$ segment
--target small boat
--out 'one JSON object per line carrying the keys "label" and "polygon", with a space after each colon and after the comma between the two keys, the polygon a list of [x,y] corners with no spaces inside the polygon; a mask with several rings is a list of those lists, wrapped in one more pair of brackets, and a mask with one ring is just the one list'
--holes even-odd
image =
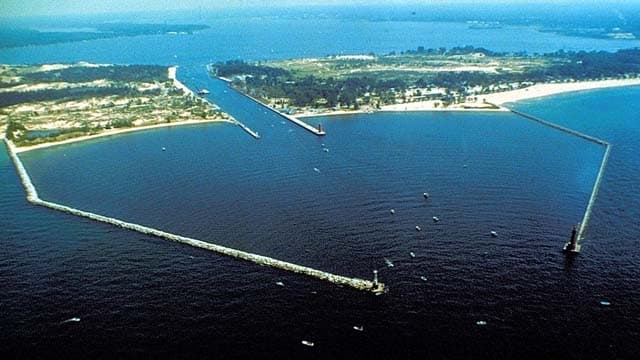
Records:
{"label": "small boat", "polygon": [[353,329],[357,331],[361,331],[359,332],[363,331],[363,326],[353,326]]}
{"label": "small boat", "polygon": [[394,209],[390,209],[390,213],[393,214],[395,214],[395,210]]}
{"label": "small boat", "polygon": [[198,95],[202,96],[206,95],[210,93],[207,89],[201,89],[198,92],[197,91]]}
{"label": "small boat", "polygon": [[490,234],[492,237],[498,237],[498,233],[495,231],[491,231]]}
{"label": "small boat", "polygon": [[415,258],[416,256],[414,252],[411,252],[409,253],[412,258]]}
{"label": "small boat", "polygon": [[315,346],[314,345],[314,343],[310,341],[304,340],[302,340],[301,343],[306,346],[311,347]]}
{"label": "small boat", "polygon": [[427,199],[430,197],[429,193],[425,192],[424,191],[423,196],[426,200]]}
{"label": "small boat", "polygon": [[81,319],[77,317],[75,317],[62,321],[62,323],[76,322],[80,322],[81,320]]}
{"label": "small boat", "polygon": [[609,306],[612,304],[608,301],[600,301],[600,305],[605,306]]}
{"label": "small boat", "polygon": [[420,276],[420,278],[421,280],[426,282],[427,280],[428,279],[424,276]]}
{"label": "small boat", "polygon": [[162,151],[166,151],[166,148],[164,147],[162,147]]}
{"label": "small boat", "polygon": [[392,261],[386,258],[384,258],[384,260],[387,266],[390,268],[394,267],[394,265]]}
{"label": "small boat", "polygon": [[439,222],[440,220],[437,216],[433,216],[435,217],[432,217],[433,221],[435,222]]}
{"label": "small boat", "polygon": [[320,170],[319,169],[314,167],[313,169],[316,173],[320,173]]}
{"label": "small boat", "polygon": [[421,231],[422,230],[420,226],[416,225],[415,228],[417,231]]}
{"label": "small boat", "polygon": [[475,323],[479,326],[483,326],[487,325],[487,322],[482,320],[478,321]]}
{"label": "small boat", "polygon": [[328,148],[324,148],[323,151],[328,153],[329,151],[329,149]]}
{"label": "small boat", "polygon": [[277,283],[276,281],[276,285],[283,287],[285,286],[283,282],[278,281]]}

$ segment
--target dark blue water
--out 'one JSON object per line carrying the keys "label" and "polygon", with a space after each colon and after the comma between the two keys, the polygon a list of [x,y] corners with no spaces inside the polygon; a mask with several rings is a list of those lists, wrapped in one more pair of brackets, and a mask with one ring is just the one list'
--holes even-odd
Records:
{"label": "dark blue water", "polygon": [[[211,357],[346,358],[424,357],[429,358],[634,358],[638,351],[640,281],[638,164],[638,88],[597,91],[519,103],[516,108],[608,140],[614,147],[582,253],[573,261],[566,260],[560,251],[573,223],[580,221],[603,153],[600,147],[509,114],[390,113],[314,119],[323,123],[329,135],[320,139],[273,115],[227,88],[224,83],[207,79],[199,53],[191,53],[178,73],[188,85],[209,87],[212,100],[263,135],[259,142],[232,125],[206,125],[159,129],[21,154],[42,198],[155,227],[345,275],[367,277],[377,268],[391,292],[379,297],[231,259],[200,250],[29,205],[6,152],[0,150],[0,305],[0,352],[11,357]],[[157,45],[183,47],[162,39],[126,53],[111,54],[112,40],[1,52],[3,61],[26,61],[30,57],[125,62],[150,62]],[[78,51],[57,56],[50,52],[69,46]],[[275,56],[297,52],[282,44]],[[300,345],[302,339],[315,341],[313,349]],[[387,269],[383,258],[393,260],[395,267]],[[427,203],[420,196],[425,190],[432,194]],[[353,325],[364,325],[364,332],[353,331]],[[496,239],[488,235],[493,229],[501,235]],[[435,225],[430,217],[438,216],[443,220]],[[62,322],[80,316],[81,322]]]}

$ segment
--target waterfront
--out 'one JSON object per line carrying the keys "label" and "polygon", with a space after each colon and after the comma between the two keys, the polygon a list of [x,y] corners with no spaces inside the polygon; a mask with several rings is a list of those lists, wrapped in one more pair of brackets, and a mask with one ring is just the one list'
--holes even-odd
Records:
{"label": "waterfront", "polygon": [[[637,108],[638,87],[571,94],[515,104],[518,109],[613,143],[611,158],[582,253],[571,264],[560,251],[573,223],[581,219],[603,152],[598,146],[508,114],[385,113],[311,119],[324,123],[328,135],[320,139],[233,93],[224,83],[207,79],[203,65],[185,66],[184,82],[191,86],[206,83],[215,102],[263,136],[258,142],[234,126],[225,124],[155,129],[21,154],[42,198],[172,231],[348,275],[366,277],[377,267],[391,291],[381,298],[224,257],[30,205],[4,149],[0,151],[2,244],[0,248],[3,290],[3,352],[97,356],[163,356],[196,357],[224,353],[230,357],[266,353],[268,357],[427,356],[435,358],[545,356],[570,358],[599,357],[630,358],[640,350],[632,339],[638,335],[639,253],[635,245],[640,229],[636,221],[640,207]],[[302,338],[316,342],[314,349],[299,345]],[[426,190],[433,195],[426,205],[420,194]],[[385,268],[385,257],[395,262],[394,268]],[[61,323],[78,315],[79,323]],[[430,219],[437,215],[443,220],[436,225]],[[490,238],[491,229],[499,232],[499,238]]]}

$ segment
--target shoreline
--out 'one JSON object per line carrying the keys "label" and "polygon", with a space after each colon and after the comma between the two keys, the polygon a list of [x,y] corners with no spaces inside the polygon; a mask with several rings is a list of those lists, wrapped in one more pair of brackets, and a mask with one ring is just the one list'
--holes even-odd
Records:
{"label": "shoreline", "polygon": [[[349,115],[377,112],[498,112],[505,112],[510,110],[504,104],[574,92],[631,86],[640,86],[640,78],[632,78],[630,79],[616,79],[570,82],[558,83],[540,83],[524,88],[494,93],[477,95],[479,101],[454,104],[446,108],[436,107],[434,103],[441,103],[441,101],[435,100],[386,105],[380,109],[372,110],[339,110],[323,112],[311,112],[307,110],[295,115],[298,118]],[[482,107],[484,100],[487,104],[497,106],[497,108]]]}
{"label": "shoreline", "polygon": [[502,92],[482,95],[481,97],[490,103],[500,106],[504,104],[525,100],[550,96],[566,93],[593,90],[640,85],[640,78],[630,78],[628,79],[614,79],[555,83],[540,83],[524,88]]}
{"label": "shoreline", "polygon": [[168,76],[169,80],[172,80],[174,86],[179,89],[182,90],[185,95],[189,95],[197,98],[196,94],[190,89],[185,85],[177,79],[177,71],[178,65],[173,65],[175,66],[168,67],[167,72],[168,70]]}
{"label": "shoreline", "polygon": [[[28,146],[15,146],[15,152],[19,153],[56,146],[61,145],[90,140],[102,137],[111,136],[132,132],[140,131],[159,128],[199,124],[214,123],[218,122],[223,123],[239,124],[234,118],[227,114],[228,119],[192,120],[194,119],[175,122],[146,125],[142,125],[131,127],[106,130],[96,134],[81,136],[60,141],[47,142]],[[184,84],[177,79],[177,70],[178,66],[172,66],[167,68],[168,76],[169,80],[172,80],[174,86],[183,91],[185,96],[190,96],[194,98],[199,98],[195,93]],[[200,98],[215,109],[219,110],[218,106],[210,102],[206,99]]]}
{"label": "shoreline", "polygon": [[235,124],[235,121],[224,119],[213,119],[211,120],[188,120],[177,122],[156,124],[152,125],[145,125],[127,128],[116,129],[112,129],[96,134],[90,135],[86,135],[54,142],[48,142],[27,146],[15,146],[15,152],[19,153],[56,146],[91,140],[103,137],[113,136],[127,133],[160,128],[180,126],[200,124],[217,123],[226,123]]}
{"label": "shoreline", "polygon": [[[488,103],[498,106],[498,108],[485,108],[477,107],[478,103],[464,103],[444,108],[435,108],[433,104],[438,101],[427,101],[383,106],[381,110],[341,110],[318,113],[304,112],[291,117],[297,118],[356,115],[377,112],[460,112],[500,112],[511,111],[503,104],[573,92],[632,86],[640,86],[640,77],[631,79],[618,79],[587,81],[563,83],[541,83],[525,88],[483,95],[479,97]],[[227,119],[199,120],[189,120],[177,122],[108,130],[98,134],[82,136],[61,141],[44,143],[28,146],[16,147],[16,153],[20,153],[50,147],[132,132],[167,127],[212,123],[223,123],[238,124],[234,118]],[[195,95],[192,91],[178,80],[175,76],[177,66],[169,67],[169,76],[177,87],[182,89],[185,93]],[[277,111],[266,104],[259,103],[264,106]]]}

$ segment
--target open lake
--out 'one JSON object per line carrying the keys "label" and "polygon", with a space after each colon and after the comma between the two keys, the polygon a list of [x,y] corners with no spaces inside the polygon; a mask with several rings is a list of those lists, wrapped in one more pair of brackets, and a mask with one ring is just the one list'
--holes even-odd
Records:
{"label": "open lake", "polygon": [[[513,104],[514,108],[606,140],[614,146],[581,254],[571,262],[560,251],[573,225],[581,220],[603,155],[602,147],[508,113],[381,113],[309,119],[323,124],[328,134],[321,139],[268,112],[205,73],[204,65],[211,59],[264,59],[394,50],[471,44],[495,50],[540,52],[563,49],[615,49],[639,43],[566,37],[522,27],[476,32],[463,23],[376,22],[328,19],[246,19],[211,19],[211,29],[188,37],[148,36],[0,50],[0,63],[34,63],[64,61],[179,64],[178,77],[193,88],[207,87],[210,99],[263,136],[259,141],[229,124],[196,125],[143,131],[20,154],[43,199],[339,274],[369,279],[376,268],[390,292],[378,297],[69,215],[30,205],[4,147],[0,151],[0,322],[0,353],[95,357],[195,357],[261,355],[268,358],[391,358],[511,358],[535,356],[541,358],[631,358],[640,351],[640,252],[636,244],[640,234],[640,154],[640,87],[583,92]],[[301,339],[315,342],[313,349],[300,345]],[[80,316],[81,322],[62,322]]]}

